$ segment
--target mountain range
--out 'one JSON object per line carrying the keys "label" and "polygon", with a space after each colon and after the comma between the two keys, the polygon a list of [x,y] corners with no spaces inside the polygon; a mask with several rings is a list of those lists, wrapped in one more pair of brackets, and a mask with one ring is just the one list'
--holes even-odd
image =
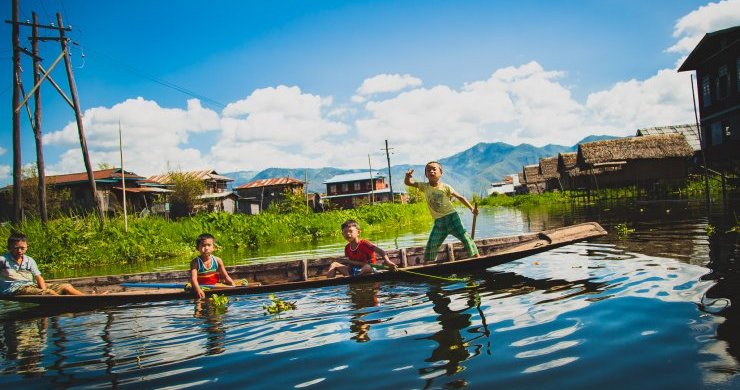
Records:
{"label": "mountain range", "polygon": [[[520,173],[524,165],[538,164],[540,158],[556,156],[560,153],[577,151],[578,144],[602,140],[613,139],[619,137],[600,135],[591,135],[572,146],[548,145],[537,147],[527,144],[521,144],[517,146],[499,142],[493,143],[479,143],[464,151],[439,160],[443,168],[443,181],[449,184],[460,193],[468,197],[474,194],[485,195],[491,183],[501,181],[506,175]],[[231,186],[235,187],[252,181],[280,177],[289,177],[308,182],[308,191],[326,193],[325,181],[336,175],[368,171],[365,169],[343,169],[326,167],[324,168],[270,168],[260,171],[239,171],[220,174],[235,179]],[[423,176],[424,165],[392,165],[390,171],[391,181],[394,192],[406,191],[403,181],[407,169],[415,169],[415,180],[425,180]],[[385,166],[380,171],[387,175],[388,170]]]}

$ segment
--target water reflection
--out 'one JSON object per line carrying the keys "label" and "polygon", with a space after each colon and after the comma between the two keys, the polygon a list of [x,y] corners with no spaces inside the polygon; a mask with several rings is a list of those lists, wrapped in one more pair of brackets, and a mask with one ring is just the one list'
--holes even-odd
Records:
{"label": "water reflection", "polygon": [[350,322],[350,332],[354,335],[350,338],[359,342],[366,342],[370,340],[369,333],[371,324],[379,324],[382,320],[380,319],[362,320],[370,312],[362,309],[369,308],[378,307],[378,294],[380,290],[380,283],[374,283],[352,284],[348,286],[348,292],[352,308],[354,312],[351,317]]}
{"label": "water reflection", "polygon": [[194,312],[193,317],[204,321],[201,326],[206,338],[206,355],[216,355],[224,352],[224,346],[225,332],[223,328],[223,322],[222,318],[226,313],[229,307],[216,305],[209,299],[200,299],[195,301],[194,306]]}
{"label": "water reflection", "polygon": [[45,371],[42,362],[43,352],[46,347],[48,321],[47,317],[34,320],[3,323],[3,337],[0,344],[0,348],[3,358],[7,361],[11,361],[15,363],[15,367],[14,371],[24,376],[41,376]]}

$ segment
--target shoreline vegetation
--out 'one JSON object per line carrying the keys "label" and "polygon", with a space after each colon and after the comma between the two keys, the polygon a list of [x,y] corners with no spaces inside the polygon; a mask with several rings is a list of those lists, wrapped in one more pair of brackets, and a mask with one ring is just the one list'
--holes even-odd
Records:
{"label": "shoreline vegetation", "polygon": [[168,220],[160,216],[128,217],[129,230],[125,233],[123,216],[109,218],[102,230],[95,214],[61,217],[49,220],[45,227],[38,219],[26,220],[16,228],[9,224],[0,224],[0,237],[7,238],[13,230],[19,230],[29,237],[29,255],[39,260],[41,271],[48,274],[65,273],[74,269],[97,268],[107,265],[114,266],[134,265],[153,261],[196,256],[194,240],[201,232],[208,232],[216,236],[218,248],[238,250],[291,242],[310,242],[321,238],[334,236],[340,241],[339,225],[347,219],[356,219],[363,227],[363,231],[370,233],[377,230],[399,229],[422,223],[432,224],[424,202],[419,202],[405,205],[384,203],[371,206],[367,205],[349,210],[336,210],[319,213],[305,212],[278,213],[268,212],[256,215],[217,213],[204,213],[176,220]]}
{"label": "shoreline vegetation", "polygon": [[[384,203],[360,206],[350,210],[333,210],[320,213],[309,212],[305,207],[282,208],[256,215],[217,213],[205,213],[173,220],[155,216],[137,217],[132,215],[128,219],[129,230],[125,233],[123,217],[119,215],[108,219],[102,230],[96,216],[92,213],[80,216],[64,216],[52,219],[44,226],[39,219],[28,219],[18,227],[8,224],[0,224],[0,236],[4,241],[14,229],[25,233],[30,239],[30,255],[38,260],[42,272],[49,274],[67,274],[75,270],[130,267],[136,269],[147,264],[195,256],[194,240],[202,231],[216,235],[219,249],[240,251],[287,243],[308,243],[333,237],[338,241],[342,240],[338,227],[347,219],[358,220],[366,233],[404,229],[424,224],[432,225],[422,194],[412,192],[413,198],[421,200],[404,205]],[[606,199],[627,198],[635,192],[628,189],[605,189],[591,192],[588,198],[581,193],[568,191],[510,196],[497,195],[481,198],[473,195],[473,200],[481,207],[512,207],[516,208],[545,207],[553,205],[595,203]],[[687,185],[669,192],[672,198],[704,199],[704,185],[703,181],[692,181]],[[710,185],[710,192],[713,198],[722,193],[718,185]]]}

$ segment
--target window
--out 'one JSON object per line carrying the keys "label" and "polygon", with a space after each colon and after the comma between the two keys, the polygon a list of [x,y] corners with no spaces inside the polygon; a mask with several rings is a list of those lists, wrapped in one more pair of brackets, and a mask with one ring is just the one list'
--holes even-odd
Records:
{"label": "window", "polygon": [[343,183],[342,186],[342,192],[348,192],[349,188],[348,183]]}
{"label": "window", "polygon": [[353,186],[354,190],[357,191],[361,190],[361,182],[355,182]]}
{"label": "window", "polygon": [[706,107],[710,105],[711,105],[711,95],[710,78],[707,74],[707,76],[702,77],[702,96],[703,106]]}
{"label": "window", "polygon": [[711,124],[711,133],[710,137],[711,145],[719,145],[723,143],[723,134],[724,130],[721,122],[715,122]]}
{"label": "window", "polygon": [[332,194],[333,194],[337,192],[336,185],[333,185],[333,184],[329,186],[329,193]]}
{"label": "window", "polygon": [[718,77],[716,81],[717,100],[721,100],[727,98],[729,94],[730,88],[730,82],[727,65],[724,65],[719,68]]}

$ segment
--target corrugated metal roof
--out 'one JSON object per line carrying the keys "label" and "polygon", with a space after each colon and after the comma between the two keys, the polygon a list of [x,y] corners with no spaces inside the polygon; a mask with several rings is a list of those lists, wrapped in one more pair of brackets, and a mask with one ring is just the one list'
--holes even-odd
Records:
{"label": "corrugated metal roof", "polygon": [[[323,182],[325,184],[339,183],[356,181],[369,180],[370,178],[370,172],[360,172],[358,173],[353,173],[347,174],[337,175]],[[375,171],[372,173],[374,179],[381,178],[385,178],[385,175],[379,171]]]}
{"label": "corrugated metal roof", "polygon": [[[80,182],[84,182],[88,180],[87,172],[80,172],[80,173],[46,176],[47,183],[56,185]],[[114,181],[120,181],[122,176],[120,168],[112,168],[103,170],[93,171],[93,178],[97,181],[115,179]],[[125,178],[128,180],[137,180],[144,179],[144,177],[135,174],[129,171],[125,171]]]}
{"label": "corrugated metal roof", "polygon": [[239,186],[234,189],[241,189],[256,188],[281,185],[296,184],[304,185],[304,182],[293,178],[287,177],[281,177],[277,178],[262,179],[250,182]]}
{"label": "corrugated metal roof", "polygon": [[[201,170],[182,172],[177,172],[184,175],[203,181],[211,180],[220,181],[233,181],[235,180],[225,176],[219,175],[216,171],[211,169]],[[162,184],[166,184],[170,182],[170,177],[173,173],[168,173],[166,174],[150,176],[148,180],[156,181]]]}
{"label": "corrugated metal roof", "polygon": [[690,124],[682,124],[684,125],[679,125],[656,127],[638,129],[636,135],[641,136],[663,134],[671,134],[678,133],[683,135],[694,151],[698,151],[701,150],[700,143],[700,139],[697,130],[696,125]]}

